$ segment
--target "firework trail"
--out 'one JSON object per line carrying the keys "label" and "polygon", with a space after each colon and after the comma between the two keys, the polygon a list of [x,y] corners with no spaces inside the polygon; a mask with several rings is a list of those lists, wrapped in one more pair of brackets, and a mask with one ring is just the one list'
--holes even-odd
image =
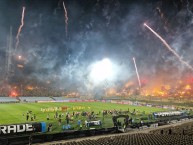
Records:
{"label": "firework trail", "polygon": [[65,15],[65,19],[66,29],[65,27],[66,31],[66,38],[68,34],[68,20],[67,9],[66,9],[64,1],[63,2],[63,6]]}
{"label": "firework trail", "polygon": [[18,30],[18,32],[16,36],[16,41],[17,39],[16,44],[16,48],[15,46],[16,50],[19,44],[19,36],[21,32],[21,30],[24,25],[24,19],[25,11],[25,7],[23,7],[22,16],[21,20],[21,24]]}
{"label": "firework trail", "polygon": [[190,69],[193,71],[193,67],[188,64],[188,63],[183,60],[182,59],[177,53],[176,51],[172,49],[168,43],[157,33],[150,27],[145,23],[144,22],[144,26],[145,26],[155,35],[157,36],[155,37],[158,37],[168,49],[170,51],[177,57],[180,62],[184,64]]}
{"label": "firework trail", "polygon": [[137,78],[138,78],[139,88],[141,88],[141,83],[140,78],[138,72],[137,66],[135,60],[134,56],[133,59],[133,61],[135,66]]}

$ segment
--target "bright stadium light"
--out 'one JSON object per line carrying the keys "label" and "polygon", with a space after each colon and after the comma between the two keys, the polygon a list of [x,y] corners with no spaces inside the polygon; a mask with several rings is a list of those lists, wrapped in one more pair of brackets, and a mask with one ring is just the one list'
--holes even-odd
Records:
{"label": "bright stadium light", "polygon": [[91,66],[90,78],[95,82],[99,82],[110,79],[112,76],[113,72],[112,65],[111,61],[107,58],[106,58],[101,61],[97,62]]}

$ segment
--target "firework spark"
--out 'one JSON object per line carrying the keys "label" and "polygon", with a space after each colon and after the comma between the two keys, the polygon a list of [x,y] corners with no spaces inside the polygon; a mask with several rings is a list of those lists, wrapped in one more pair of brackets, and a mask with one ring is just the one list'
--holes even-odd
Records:
{"label": "firework spark", "polygon": [[156,9],[158,13],[160,16],[160,17],[164,24],[164,29],[168,32],[167,24],[167,22],[168,24],[167,19],[164,14],[158,6]]}
{"label": "firework spark", "polygon": [[190,69],[193,71],[193,67],[189,65],[186,61],[182,60],[182,59],[176,51],[172,49],[168,43],[157,33],[150,27],[145,23],[144,22],[144,26],[146,26],[155,36],[159,38],[168,49],[170,51],[177,57],[179,61],[185,65]]}
{"label": "firework spark", "polygon": [[138,77],[139,88],[141,88],[141,83],[138,71],[137,67],[134,56],[133,59],[133,60],[136,71],[137,79]]}
{"label": "firework spark", "polygon": [[66,7],[64,1],[63,2],[63,6],[65,15],[65,19],[66,29],[65,27],[66,31],[66,38],[68,35],[68,16]]}
{"label": "firework spark", "polygon": [[19,38],[22,28],[24,25],[24,21],[25,11],[25,7],[23,7],[22,16],[21,20],[21,24],[18,30],[18,32],[16,36],[16,41],[17,39],[16,43],[16,47],[15,47],[17,50],[19,43]]}

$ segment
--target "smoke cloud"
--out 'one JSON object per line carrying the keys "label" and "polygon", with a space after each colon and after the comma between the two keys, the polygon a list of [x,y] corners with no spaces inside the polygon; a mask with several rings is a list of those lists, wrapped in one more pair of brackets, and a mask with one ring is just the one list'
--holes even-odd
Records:
{"label": "smoke cloud", "polygon": [[[9,81],[10,83],[14,82],[32,80],[38,83],[48,83],[53,87],[77,91],[83,94],[90,91],[99,94],[104,93],[104,88],[122,88],[129,81],[133,81],[137,87],[137,79],[132,58],[135,57],[140,77],[143,80],[148,80],[143,87],[149,88],[161,84],[172,84],[181,79],[191,74],[190,70],[176,59],[174,55],[166,49],[164,45],[150,32],[143,26],[144,21],[151,26],[164,38],[165,38],[175,51],[186,61],[193,66],[193,60],[192,56],[193,50],[193,42],[191,41],[193,37],[193,25],[192,12],[193,4],[190,2],[181,2],[180,0],[168,2],[160,0],[158,1],[143,1],[129,2],[125,0],[96,0],[90,1],[82,0],[82,2],[70,0],[65,1],[65,5],[68,11],[68,38],[66,35],[64,13],[62,1],[54,1],[41,2],[37,0],[21,2],[17,1],[12,2],[8,1],[1,1],[0,26],[0,56],[3,60],[0,64],[0,72],[4,75],[4,71],[7,49],[7,36],[9,36],[9,27],[13,26],[13,47],[16,42],[15,38],[20,21],[22,6],[26,6],[25,15],[25,25],[22,29],[20,37],[20,43],[17,51],[14,55],[12,62],[14,66],[19,63],[25,66],[23,69],[14,67],[14,74]],[[96,84],[90,79],[89,74],[91,73],[90,66],[104,59],[105,58],[111,60],[116,74],[113,79],[100,82],[100,85]],[[22,60],[16,60],[18,55],[23,56]],[[164,21],[160,15],[162,12],[165,18]],[[158,6],[161,11],[157,12]],[[165,22],[167,18],[167,26]]]}

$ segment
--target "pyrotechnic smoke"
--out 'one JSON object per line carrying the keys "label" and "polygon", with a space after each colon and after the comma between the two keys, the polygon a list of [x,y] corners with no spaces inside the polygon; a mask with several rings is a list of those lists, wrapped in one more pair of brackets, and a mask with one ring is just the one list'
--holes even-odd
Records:
{"label": "pyrotechnic smoke", "polygon": [[65,15],[65,19],[66,29],[65,27],[66,31],[66,38],[68,35],[68,16],[66,7],[64,1],[63,2],[63,6]]}
{"label": "pyrotechnic smoke", "polygon": [[150,27],[145,23],[144,22],[144,26],[145,26],[155,35],[157,36],[155,37],[158,37],[168,49],[170,51],[177,57],[180,62],[186,65],[189,69],[193,70],[193,67],[189,65],[186,61],[182,60],[182,58],[178,55],[176,51],[172,49],[168,43],[157,33]]}
{"label": "pyrotechnic smoke", "polygon": [[[26,21],[27,15],[25,10],[25,19],[23,11],[23,17],[25,24],[20,26],[22,9],[21,4],[15,1],[11,3],[6,1],[0,2],[2,7],[0,15],[1,22],[0,23],[0,44],[1,42],[0,55],[1,59],[0,66],[0,74],[4,73],[3,69],[6,59],[7,50],[2,46],[6,46],[6,40],[4,40],[9,26],[15,24],[15,18],[17,15],[13,9],[6,10],[6,15],[2,15],[8,7],[17,9],[20,8],[19,19],[19,23],[16,32],[18,40],[18,50],[22,42],[22,52],[17,52],[26,58],[26,62],[16,63],[24,66],[22,70],[20,65],[14,69],[14,76],[10,78],[10,84],[19,84],[21,80],[30,84],[32,80],[34,85],[46,84],[54,89],[58,89],[62,88],[66,91],[79,91],[83,94],[92,93],[96,92],[97,96],[104,95],[106,85],[108,90],[111,88],[117,88],[117,93],[119,93],[126,82],[137,80],[136,72],[132,72],[133,63],[133,59],[129,64],[127,59],[135,56],[137,65],[143,72],[143,77],[149,81],[144,87],[143,83],[142,75],[139,71],[140,82],[143,89],[148,88],[152,89],[163,84],[175,84],[176,80],[181,78],[189,72],[182,69],[178,70],[175,63],[165,55],[160,59],[158,57],[162,51],[170,53],[167,49],[160,50],[155,52],[155,46],[157,46],[157,42],[152,41],[150,47],[145,40],[142,34],[140,27],[135,27],[145,19],[160,19],[164,22],[165,18],[161,19],[162,12],[169,23],[167,23],[170,27],[169,32],[175,32],[170,39],[176,39],[175,48],[183,48],[179,54],[192,53],[193,43],[191,42],[192,34],[192,27],[186,27],[187,22],[184,24],[184,19],[187,15],[187,9],[173,6],[170,2],[163,1],[163,4],[158,6],[156,1],[155,3],[143,2],[139,3],[137,2],[127,3],[117,0],[101,1],[99,0],[90,2],[57,0],[59,1],[37,2],[33,1],[25,3],[30,5],[31,10],[28,16],[28,21]],[[99,84],[94,82],[89,76],[91,70],[90,66],[96,62],[101,60],[105,57],[110,58],[115,66],[116,75],[110,80],[107,79],[108,86],[103,82]],[[28,35],[24,42],[21,41],[24,27]],[[160,31],[162,31],[163,24],[161,24],[157,20],[154,24],[158,26]],[[136,88],[133,84],[128,89],[129,93]],[[72,24],[68,32],[68,16]],[[184,56],[184,59],[193,61],[189,54],[189,58]],[[125,32],[128,28],[132,28],[129,34]],[[189,11],[193,7],[189,0]],[[65,34],[68,38],[70,33],[70,39],[63,39]],[[158,7],[160,8],[160,15],[156,9]],[[184,26],[182,30],[178,23]],[[174,1],[174,5],[180,2]],[[172,53],[172,58],[176,59],[174,55]],[[15,47],[17,38],[13,46]],[[71,16],[70,14],[70,8],[72,11]],[[31,24],[26,27],[27,23]],[[56,10],[53,6],[57,6]],[[53,75],[57,75],[56,79]],[[49,84],[46,82],[52,82]],[[137,87],[139,86],[137,81]],[[152,11],[157,12],[156,14]]]}
{"label": "pyrotechnic smoke", "polygon": [[133,58],[134,64],[136,71],[137,79],[138,77],[139,88],[141,88],[141,83],[138,71],[137,67],[134,56]]}
{"label": "pyrotechnic smoke", "polygon": [[189,0],[187,0],[187,6],[186,4],[187,11],[191,14],[192,14],[191,10],[189,8]]}
{"label": "pyrotechnic smoke", "polygon": [[21,32],[22,28],[24,25],[24,21],[25,11],[25,7],[23,7],[22,16],[21,20],[21,24],[18,30],[18,32],[16,36],[16,41],[17,39],[16,44],[15,50],[16,48],[17,50],[19,43],[19,36]]}
{"label": "pyrotechnic smoke", "polygon": [[167,31],[168,31],[167,24],[167,19],[164,14],[158,6],[156,9],[157,10],[159,15],[160,15],[162,22],[163,20],[164,25],[164,29]]}

